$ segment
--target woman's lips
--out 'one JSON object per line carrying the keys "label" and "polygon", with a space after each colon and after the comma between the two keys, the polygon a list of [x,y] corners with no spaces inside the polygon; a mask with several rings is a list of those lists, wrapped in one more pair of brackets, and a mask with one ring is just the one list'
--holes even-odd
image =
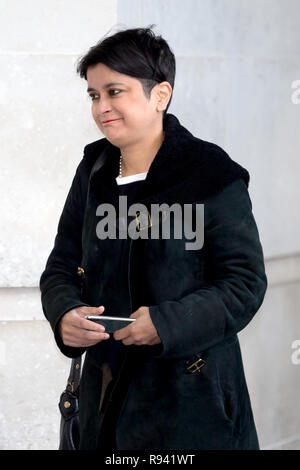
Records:
{"label": "woman's lips", "polygon": [[120,119],[115,119],[113,120],[108,120],[103,122],[103,124],[106,124],[117,121],[118,120]]}

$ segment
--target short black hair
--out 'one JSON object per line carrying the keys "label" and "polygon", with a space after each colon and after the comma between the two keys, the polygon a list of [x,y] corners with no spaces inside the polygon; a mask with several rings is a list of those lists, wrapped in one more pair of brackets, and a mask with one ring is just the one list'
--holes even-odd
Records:
{"label": "short black hair", "polygon": [[[156,35],[151,29],[154,25],[152,24],[145,28],[134,28],[121,30],[111,36],[102,39],[94,46],[90,48],[86,54],[78,59],[76,72],[87,80],[87,67],[102,63],[113,70],[136,78],[140,81],[147,99],[150,99],[151,91],[156,84],[165,81],[169,82],[173,90],[175,81],[176,65],[175,57],[168,44],[160,35]],[[173,92],[166,108],[163,115],[164,117],[171,102]]]}

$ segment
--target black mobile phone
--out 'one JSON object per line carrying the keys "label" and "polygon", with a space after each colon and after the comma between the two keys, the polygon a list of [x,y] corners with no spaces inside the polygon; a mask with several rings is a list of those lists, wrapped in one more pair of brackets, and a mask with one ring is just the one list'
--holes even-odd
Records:
{"label": "black mobile phone", "polygon": [[100,324],[104,326],[105,328],[105,332],[110,333],[112,333],[117,330],[125,327],[130,324],[136,320],[135,318],[122,317],[118,317],[97,315],[96,316],[90,315],[88,315],[84,318],[89,320]]}

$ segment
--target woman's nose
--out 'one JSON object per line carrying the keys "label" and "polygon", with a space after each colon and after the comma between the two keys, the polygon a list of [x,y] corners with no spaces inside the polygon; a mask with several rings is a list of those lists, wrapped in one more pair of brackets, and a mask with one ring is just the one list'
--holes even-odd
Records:
{"label": "woman's nose", "polygon": [[96,104],[96,113],[99,119],[100,118],[104,116],[106,112],[111,111],[111,105],[109,100],[105,99],[101,98],[103,99],[99,99]]}

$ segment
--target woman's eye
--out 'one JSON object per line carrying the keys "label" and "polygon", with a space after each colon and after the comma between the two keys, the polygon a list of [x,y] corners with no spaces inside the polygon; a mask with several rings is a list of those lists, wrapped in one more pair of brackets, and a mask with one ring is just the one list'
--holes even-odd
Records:
{"label": "woman's eye", "polygon": [[[119,93],[117,93],[118,95],[121,91],[122,90],[112,89],[111,89],[110,92],[112,91],[116,91]],[[114,94],[113,95],[114,97]]]}
{"label": "woman's eye", "polygon": [[[111,93],[111,96],[115,96],[119,94],[120,93],[121,93],[122,90],[112,89],[110,90],[109,91],[110,95]],[[93,100],[98,99],[98,95],[94,94],[91,94],[89,95],[92,101],[95,101]],[[116,93],[112,93],[112,95],[111,92],[115,92],[116,91],[119,93],[114,94]]]}

